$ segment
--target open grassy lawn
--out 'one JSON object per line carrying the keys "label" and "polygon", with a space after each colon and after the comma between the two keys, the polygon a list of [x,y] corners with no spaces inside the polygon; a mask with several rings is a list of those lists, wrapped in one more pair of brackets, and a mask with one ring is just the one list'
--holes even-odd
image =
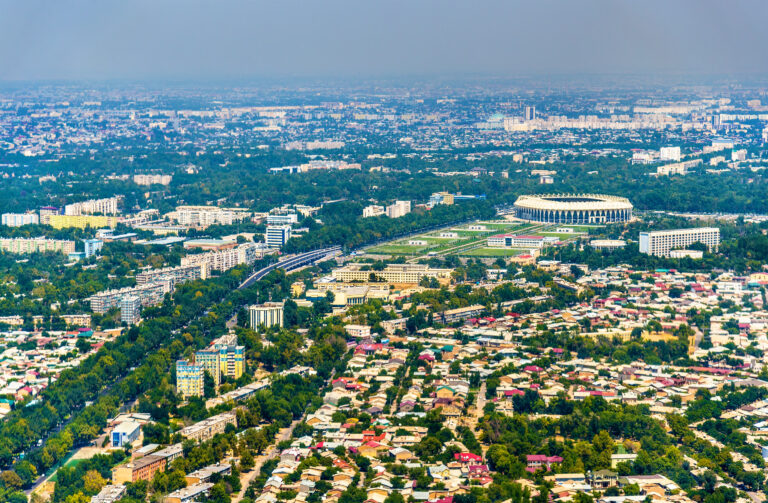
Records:
{"label": "open grassy lawn", "polygon": [[483,247],[481,248],[477,248],[463,252],[458,254],[462,256],[481,257],[506,257],[515,256],[526,252],[525,250],[517,249],[491,248]]}

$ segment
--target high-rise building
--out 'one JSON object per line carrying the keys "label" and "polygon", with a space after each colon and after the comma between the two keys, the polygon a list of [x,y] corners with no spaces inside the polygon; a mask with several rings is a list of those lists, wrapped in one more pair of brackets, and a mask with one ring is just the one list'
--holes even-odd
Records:
{"label": "high-rise building", "polygon": [[532,121],[536,119],[536,111],[535,106],[526,106],[525,108],[524,117],[526,121]]}
{"label": "high-rise building", "polygon": [[176,393],[185,398],[193,396],[203,397],[204,393],[204,368],[200,365],[183,360],[176,361]]}
{"label": "high-rise building", "polygon": [[40,223],[44,225],[50,225],[50,215],[60,215],[61,213],[60,208],[56,207],[48,206],[46,207],[42,207],[39,209]]}
{"label": "high-rise building", "polygon": [[289,213],[287,214],[271,214],[267,216],[267,225],[290,225],[298,222],[298,215],[295,213]]}
{"label": "high-rise building", "polygon": [[266,231],[265,241],[268,247],[273,248],[280,248],[285,245],[291,236],[291,227],[288,225],[268,225]]}
{"label": "high-rise building", "polygon": [[118,213],[118,206],[121,199],[120,195],[115,197],[84,201],[66,205],[64,214],[68,216],[74,216],[98,214],[107,215],[114,215]]}
{"label": "high-rise building", "polygon": [[383,215],[385,212],[385,207],[378,205],[369,205],[363,209],[363,218],[367,218],[372,217]]}
{"label": "high-rise building", "polygon": [[249,310],[250,324],[252,329],[257,329],[262,325],[268,328],[272,326],[283,326],[283,303],[270,302],[262,304],[249,306]]}
{"label": "high-rise building", "polygon": [[97,254],[102,248],[104,243],[100,240],[96,239],[88,239],[84,241],[85,257],[88,258],[92,256]]}
{"label": "high-rise building", "polygon": [[668,257],[672,249],[681,249],[692,244],[699,242],[707,246],[709,251],[717,251],[720,240],[720,232],[719,228],[691,228],[687,229],[680,229],[646,232],[639,233],[639,252],[657,256]]}
{"label": "high-rise building", "polygon": [[30,225],[39,224],[39,216],[34,213],[25,213],[21,214],[15,213],[6,213],[2,215],[2,225],[10,227],[17,227],[26,225]]}
{"label": "high-rise building", "polygon": [[671,160],[672,161],[681,161],[681,150],[679,146],[674,147],[661,147],[660,152],[660,159],[663,161]]}
{"label": "high-rise building", "polygon": [[398,201],[386,207],[386,213],[389,218],[398,218],[410,213],[411,209],[411,201]]}
{"label": "high-rise building", "polygon": [[184,265],[159,269],[150,269],[142,272],[136,275],[137,286],[157,282],[168,281],[172,289],[177,284],[182,283],[187,281],[204,280],[208,278],[210,274],[210,264],[206,262],[196,263],[197,264]]}
{"label": "high-rise building", "polygon": [[203,368],[204,372],[207,371],[212,377],[216,386],[218,387],[221,381],[221,373],[220,352],[212,348],[199,351],[195,353],[195,363]]}
{"label": "high-rise building", "polygon": [[120,302],[120,309],[121,321],[129,325],[135,325],[140,319],[141,309],[142,305],[140,296],[130,295],[122,298]]}
{"label": "high-rise building", "polygon": [[214,224],[230,225],[250,218],[251,214],[247,209],[239,208],[221,208],[214,206],[178,206],[175,211],[168,214],[168,217],[177,222],[178,224],[191,227],[206,228]]}

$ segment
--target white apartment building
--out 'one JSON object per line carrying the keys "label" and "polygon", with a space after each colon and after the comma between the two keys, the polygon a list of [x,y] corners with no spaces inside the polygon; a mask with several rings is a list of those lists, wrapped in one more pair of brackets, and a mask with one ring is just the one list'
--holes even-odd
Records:
{"label": "white apartment building", "polygon": [[249,307],[249,319],[251,327],[255,329],[262,325],[268,328],[272,326],[283,326],[283,303],[270,302],[258,305],[253,305]]}
{"label": "white apartment building", "polygon": [[671,250],[676,249],[684,248],[694,243],[699,242],[705,244],[710,251],[717,251],[720,240],[720,229],[707,227],[701,228],[680,229],[646,232],[641,232],[639,236],[639,252],[657,256],[669,257]]}
{"label": "white apartment building", "polygon": [[681,157],[681,150],[679,146],[673,147],[661,147],[660,152],[660,159],[664,161],[680,161]]}
{"label": "white apartment building", "polygon": [[210,270],[225,271],[242,264],[252,264],[258,259],[263,257],[268,251],[264,245],[255,243],[244,243],[235,248],[218,251],[212,251],[204,253],[187,255],[181,259],[181,265],[186,266],[205,263],[209,266]]}
{"label": "white apartment building", "polygon": [[386,215],[390,218],[398,218],[410,213],[411,209],[411,201],[398,201],[386,207]]}
{"label": "white apartment building", "polygon": [[171,175],[153,174],[137,174],[133,176],[133,180],[135,184],[140,185],[146,186],[153,185],[168,185],[171,183],[172,177]]}
{"label": "white apartment building", "polygon": [[373,217],[383,215],[385,212],[385,207],[378,205],[369,205],[363,209],[363,218]]}
{"label": "white apartment building", "polygon": [[21,214],[15,213],[6,213],[2,215],[2,225],[10,227],[18,227],[22,226],[27,225],[39,224],[39,216],[35,213],[25,213]]}
{"label": "white apartment building", "polygon": [[221,208],[213,206],[178,206],[176,210],[167,214],[168,217],[181,225],[191,227],[206,228],[212,225],[218,224],[223,225],[230,225],[248,219],[251,215],[248,210],[240,208]]}
{"label": "white apartment building", "polygon": [[75,216],[95,214],[112,215],[118,214],[118,206],[121,199],[120,195],[115,197],[84,201],[71,204],[65,206],[65,215]]}

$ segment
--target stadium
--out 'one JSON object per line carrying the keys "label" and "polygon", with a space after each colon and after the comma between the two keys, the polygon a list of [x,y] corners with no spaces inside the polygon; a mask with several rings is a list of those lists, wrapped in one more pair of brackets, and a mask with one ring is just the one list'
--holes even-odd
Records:
{"label": "stadium", "polygon": [[543,223],[564,224],[603,224],[627,222],[632,219],[633,206],[627,198],[615,196],[594,194],[544,194],[542,195],[527,195],[521,196],[514,202],[515,216],[523,220]]}

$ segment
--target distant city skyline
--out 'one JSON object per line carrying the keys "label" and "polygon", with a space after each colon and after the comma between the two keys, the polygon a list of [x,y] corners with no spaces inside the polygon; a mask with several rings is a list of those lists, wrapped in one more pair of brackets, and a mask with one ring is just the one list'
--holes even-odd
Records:
{"label": "distant city skyline", "polygon": [[555,74],[713,75],[738,74],[768,74],[768,61],[763,52],[768,43],[768,32],[760,27],[768,15],[768,3],[760,0],[715,1],[711,0],[651,1],[490,1],[481,3],[437,0],[352,2],[347,0],[307,1],[228,0],[219,2],[168,0],[161,1],[99,2],[76,0],[61,2],[0,0],[0,81],[36,80],[183,79],[211,80],[249,78],[330,77],[353,78],[448,75],[518,77]]}

